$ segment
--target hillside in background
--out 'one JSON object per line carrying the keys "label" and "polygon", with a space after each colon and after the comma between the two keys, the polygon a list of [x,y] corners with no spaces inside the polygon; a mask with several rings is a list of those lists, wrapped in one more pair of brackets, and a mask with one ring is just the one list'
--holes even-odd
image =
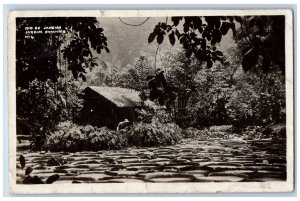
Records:
{"label": "hillside in background", "polygon": [[[131,26],[124,24],[117,18],[98,18],[101,27],[104,28],[104,33],[108,40],[108,46],[110,50],[110,54],[104,51],[98,54],[94,50],[93,55],[98,58],[97,61],[100,67],[103,60],[108,66],[117,66],[121,68],[119,69],[124,69],[126,66],[134,64],[135,59],[142,55],[148,57],[150,61],[154,62],[155,53],[157,46],[156,40],[150,44],[148,44],[148,36],[153,30],[155,26],[158,22],[165,22],[166,18],[156,18],[152,17],[147,22],[140,26]],[[177,41],[174,46],[170,45],[169,41],[165,40],[169,38],[166,37],[162,45],[160,45],[160,49],[157,58],[159,64],[160,55],[167,51],[176,52],[180,49],[181,45]],[[223,51],[227,49],[227,47],[232,46],[234,41],[232,39],[232,34],[231,32],[223,38],[219,48]],[[147,18],[122,18],[123,21],[130,24],[138,24],[144,21]],[[170,17],[169,20],[170,23]]]}

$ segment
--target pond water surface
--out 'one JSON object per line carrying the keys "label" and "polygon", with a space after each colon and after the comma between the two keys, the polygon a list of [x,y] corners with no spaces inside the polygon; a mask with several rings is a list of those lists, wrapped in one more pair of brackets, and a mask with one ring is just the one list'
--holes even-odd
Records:
{"label": "pond water surface", "polygon": [[[17,160],[22,153],[26,160],[26,164],[25,169],[29,166],[33,168],[31,175],[40,177],[44,181],[50,176],[54,174],[60,174],[60,179],[54,183],[112,183],[135,182],[251,182],[280,181],[286,180],[286,147],[285,143],[279,142],[275,142],[269,139],[247,141],[237,138],[227,140],[217,138],[204,141],[193,139],[185,139],[179,144],[171,146],[150,148],[130,148],[122,150],[115,150],[92,152],[64,153],[66,152],[50,153],[23,151],[18,152]],[[17,183],[22,183],[25,171],[21,169],[19,161],[17,161]]]}

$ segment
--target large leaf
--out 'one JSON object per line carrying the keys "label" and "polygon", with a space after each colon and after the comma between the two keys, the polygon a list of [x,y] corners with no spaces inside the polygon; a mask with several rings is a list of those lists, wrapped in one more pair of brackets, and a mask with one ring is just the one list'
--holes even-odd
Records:
{"label": "large leaf", "polygon": [[211,44],[214,45],[217,43],[220,43],[221,41],[222,35],[220,31],[218,30],[214,30],[212,36]]}
{"label": "large leaf", "polygon": [[148,38],[148,43],[154,42],[152,41],[155,39],[156,35],[153,31],[152,34],[151,32]]}
{"label": "large leaf", "polygon": [[183,31],[186,33],[190,30],[189,27],[190,26],[186,23],[184,23],[183,27]]}
{"label": "large leaf", "polygon": [[157,43],[160,44],[163,42],[164,38],[163,34],[161,32],[159,35],[158,33],[157,39]]}
{"label": "large leaf", "polygon": [[236,33],[237,33],[235,26],[235,25],[236,24],[232,23],[231,22],[230,27],[233,33],[233,37],[236,37]]}
{"label": "large leaf", "polygon": [[96,50],[98,54],[101,54],[101,49],[99,45]]}
{"label": "large leaf", "polygon": [[20,155],[19,159],[21,166],[22,169],[25,167],[26,163],[25,157],[22,155]]}
{"label": "large leaf", "polygon": [[169,35],[169,39],[171,44],[174,45],[175,43],[175,37],[174,32],[171,32]]}
{"label": "large leaf", "polygon": [[211,68],[213,64],[212,60],[210,59],[208,59],[207,62],[207,68]]}
{"label": "large leaf", "polygon": [[201,46],[202,50],[206,50],[207,43],[205,39],[201,39]]}
{"label": "large leaf", "polygon": [[53,174],[55,175],[52,175],[49,177],[48,178],[46,181],[46,184],[51,184],[58,180],[60,177],[58,174]]}
{"label": "large leaf", "polygon": [[108,53],[110,53],[110,50],[106,47],[104,47],[105,51]]}
{"label": "large leaf", "polygon": [[78,73],[76,69],[71,69],[72,74],[75,79],[79,78],[78,77]]}
{"label": "large leaf", "polygon": [[182,21],[182,17],[171,17],[171,19],[173,22],[176,27],[179,23],[181,19]]}
{"label": "large leaf", "polygon": [[220,30],[222,34],[222,35],[226,35],[230,27],[229,23],[227,22],[223,22],[221,27]]}
{"label": "large leaf", "polygon": [[28,167],[25,172],[25,175],[28,175],[34,170],[30,167]]}

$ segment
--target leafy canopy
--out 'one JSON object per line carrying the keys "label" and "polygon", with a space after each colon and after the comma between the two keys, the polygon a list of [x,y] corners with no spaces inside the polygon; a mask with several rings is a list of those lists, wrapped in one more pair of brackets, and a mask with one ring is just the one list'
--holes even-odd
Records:
{"label": "leafy canopy", "polygon": [[214,16],[208,16],[204,17],[198,16],[191,17],[171,17],[172,24],[170,24],[159,22],[155,27],[152,33],[149,34],[148,41],[149,43],[153,42],[156,38],[157,43],[161,45],[164,40],[164,36],[167,35],[172,46],[175,44],[176,40],[184,47],[185,53],[188,58],[193,55],[201,62],[206,62],[207,67],[211,68],[214,62],[218,60],[222,62],[223,53],[216,48],[216,44],[220,43],[223,36],[227,34],[229,30],[233,31],[234,36],[236,32],[234,20],[240,21],[240,17]]}
{"label": "leafy canopy", "polygon": [[[163,43],[165,36],[167,35],[171,45],[175,45],[176,41],[179,41],[185,51],[186,57],[190,58],[193,55],[200,62],[206,62],[206,67],[211,68],[214,61],[224,61],[223,53],[216,48],[216,44],[220,43],[223,36],[227,34],[231,29],[234,38],[238,44],[238,51],[242,51],[242,65],[245,72],[258,66],[261,67],[264,72],[268,72],[272,66],[277,65],[281,70],[283,74],[285,70],[285,20],[284,16],[247,16],[243,17],[237,16],[197,16],[185,17],[175,16],[171,18],[172,23],[168,24],[168,17],[166,22],[159,22],[155,27],[152,33],[149,34],[147,42],[152,43],[155,39],[159,45]],[[236,25],[240,26],[236,30]]]}
{"label": "leafy canopy", "polygon": [[[71,17],[55,17],[51,18],[17,18],[16,44],[17,46],[16,59],[17,57],[16,66],[17,86],[23,87],[27,87],[32,80],[37,79],[43,82],[49,79],[56,83],[58,78],[63,76],[61,67],[62,67],[60,52],[67,63],[67,69],[71,71],[74,78],[78,78],[79,77],[85,80],[85,68],[97,65],[90,59],[94,57],[91,52],[91,48],[95,50],[100,54],[103,49],[107,52],[109,52],[107,40],[103,33],[103,28],[101,28],[99,23],[96,18],[90,17],[83,17],[79,18]],[[26,27],[39,27],[42,29],[51,26],[61,27],[62,33],[51,33],[35,34],[30,37],[25,37],[26,33]]]}

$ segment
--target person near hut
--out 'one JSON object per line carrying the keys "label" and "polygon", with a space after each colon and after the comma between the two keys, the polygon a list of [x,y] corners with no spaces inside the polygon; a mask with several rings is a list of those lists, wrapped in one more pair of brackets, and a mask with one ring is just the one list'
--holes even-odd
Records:
{"label": "person near hut", "polygon": [[123,120],[125,121],[119,122],[119,123],[117,127],[117,131],[124,129],[130,125],[130,121],[127,119]]}

